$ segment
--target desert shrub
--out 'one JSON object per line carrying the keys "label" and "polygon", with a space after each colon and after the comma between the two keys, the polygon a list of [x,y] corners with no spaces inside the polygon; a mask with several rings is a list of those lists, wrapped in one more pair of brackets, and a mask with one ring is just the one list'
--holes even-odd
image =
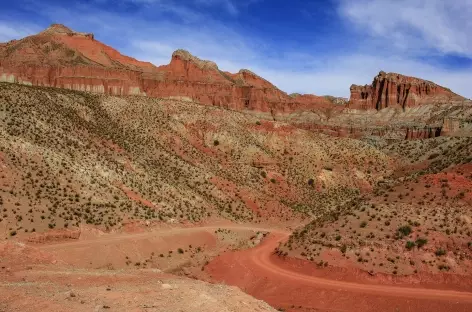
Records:
{"label": "desert shrub", "polygon": [[181,248],[178,248],[178,252],[179,254],[183,254],[184,252],[185,251]]}
{"label": "desert shrub", "polygon": [[403,226],[402,226],[397,229],[399,230],[397,230],[400,237],[408,236],[412,231],[411,226],[407,225]]}
{"label": "desert shrub", "polygon": [[214,140],[213,144],[215,145],[213,146],[217,146],[221,143],[217,140]]}
{"label": "desert shrub", "polygon": [[411,241],[407,241],[406,244],[406,249],[410,250],[415,247],[416,243],[415,245],[415,242]]}
{"label": "desert shrub", "polygon": [[360,225],[361,228],[365,228],[367,226],[367,222],[366,221],[362,221]]}
{"label": "desert shrub", "polygon": [[420,248],[426,244],[427,243],[427,239],[423,238],[418,238],[416,241],[416,246],[417,244],[418,248]]}
{"label": "desert shrub", "polygon": [[440,248],[436,250],[435,255],[438,256],[442,256],[446,254],[447,253],[446,250],[445,250],[441,248]]}

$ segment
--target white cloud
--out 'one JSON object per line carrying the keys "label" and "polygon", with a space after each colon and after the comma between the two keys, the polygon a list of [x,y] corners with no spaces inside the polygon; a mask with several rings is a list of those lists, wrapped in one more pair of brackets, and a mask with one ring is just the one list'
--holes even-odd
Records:
{"label": "white cloud", "polygon": [[38,32],[40,28],[36,26],[32,25],[27,25],[23,24],[21,25],[16,23],[12,23],[0,20],[0,42],[5,42],[14,39],[20,39],[27,36],[34,34]]}
{"label": "white cloud", "polygon": [[218,27],[218,30],[205,28],[196,30],[191,27],[177,27],[171,24],[162,24],[152,30],[161,35],[157,38],[151,38],[147,39],[143,37],[130,40],[131,46],[128,50],[136,58],[150,61],[157,65],[167,64],[170,60],[172,52],[178,49],[183,49],[187,50],[197,57],[213,61],[223,70],[234,72],[246,67],[244,64],[254,63],[259,63],[260,52],[242,37],[229,29]]}
{"label": "white cloud", "polygon": [[253,69],[258,73],[267,78],[283,90],[290,92],[302,92],[314,93],[320,95],[331,95],[349,97],[349,88],[351,84],[370,84],[379,71],[383,70],[387,72],[396,72],[406,75],[419,77],[450,88],[455,92],[472,99],[472,93],[470,90],[470,84],[472,80],[472,74],[471,70],[449,71],[408,58],[378,56],[362,54],[355,54],[353,55],[338,57],[331,57],[325,60],[324,65],[308,71],[292,71],[288,70],[276,71],[262,67]]}
{"label": "white cloud", "polygon": [[207,6],[213,6],[215,5],[220,6],[227,10],[231,15],[236,15],[240,12],[237,6],[236,1],[228,0],[195,0],[197,4],[199,4]]}
{"label": "white cloud", "polygon": [[[190,13],[189,4],[193,4],[193,5],[204,9],[210,7],[214,7],[218,9],[222,9],[231,15],[236,16],[240,13],[240,8],[246,7],[251,4],[261,0],[188,0],[185,4],[181,1],[175,0],[121,0],[124,2],[129,2],[150,5],[162,8],[175,13],[180,14],[186,15]],[[108,0],[94,0],[101,2],[105,2]]]}
{"label": "white cloud", "polygon": [[[138,41],[134,42],[133,56],[153,63],[157,65],[167,64],[173,51],[180,47],[185,47],[196,56],[216,62],[220,69],[236,73],[240,68],[247,68],[270,81],[281,89],[289,93],[296,92],[349,97],[349,88],[351,84],[370,84],[379,71],[396,72],[429,80],[450,88],[455,92],[471,98],[470,83],[472,79],[472,72],[468,70],[452,71],[440,68],[406,57],[392,57],[378,55],[360,54],[320,57],[320,56],[298,53],[286,54],[284,58],[271,58],[265,57],[245,44],[232,48],[230,42],[228,46],[219,42],[217,37],[201,35],[185,30],[193,40],[178,36],[174,38],[162,38],[158,41]],[[308,69],[304,69],[304,65],[308,65]]]}
{"label": "white cloud", "polygon": [[[349,15],[348,22],[356,24],[363,33],[367,29],[372,36],[379,39],[386,48],[381,51],[374,49],[371,42],[359,41],[364,48],[360,51],[338,54],[334,51],[322,54],[305,48],[295,51],[289,50],[281,41],[273,45],[266,40],[242,33],[193,9],[185,8],[185,12],[173,11],[177,14],[182,14],[179,19],[166,18],[168,11],[156,11],[154,20],[149,20],[139,15],[125,15],[102,11],[85,5],[78,8],[52,7],[41,4],[35,11],[51,21],[62,22],[79,31],[95,32],[96,39],[117,48],[123,53],[144,61],[149,61],[158,66],[169,62],[173,51],[180,48],[188,50],[197,57],[214,61],[223,70],[235,72],[242,68],[250,69],[288,93],[296,92],[323,95],[327,94],[348,97],[350,84],[369,84],[380,70],[397,72],[430,80],[445,86],[462,95],[472,98],[472,71],[465,69],[449,70],[421,60],[415,54],[409,53],[413,44],[415,48],[426,47],[444,52],[452,50],[456,52],[467,51],[469,42],[462,39],[472,23],[461,19],[462,29],[452,27],[440,17],[437,22],[447,26],[435,26],[436,31],[442,30],[440,35],[430,30],[420,31],[431,26],[428,17],[434,10],[419,10],[394,11],[398,8],[393,1],[365,0],[354,1],[359,7],[346,0],[341,0],[339,12],[343,18]],[[17,37],[23,37],[14,26],[0,23],[0,39],[2,33]],[[434,45],[426,39],[433,36],[444,37],[450,29],[457,30],[455,34]],[[399,24],[402,19],[408,21],[408,28],[415,30],[416,43],[412,38]],[[427,16],[416,16],[417,20],[413,22],[409,20],[413,13],[418,15],[420,11]],[[134,0],[168,3],[173,1],[161,0]],[[356,47],[349,46],[342,51],[356,51]],[[394,33],[395,43],[391,43],[390,30]],[[395,13],[404,16],[400,20],[394,16],[388,18]],[[419,6],[420,0],[409,0],[414,4]],[[195,1],[220,1],[220,6],[223,0],[191,0]],[[397,0],[409,8],[408,3],[401,0]],[[387,9],[381,4],[388,4],[393,7]],[[375,16],[374,12],[379,12],[380,17]],[[201,22],[203,16],[206,22]],[[359,21],[364,18],[366,22]]]}
{"label": "white cloud", "polygon": [[467,0],[355,0],[340,0],[339,13],[361,29],[366,31],[375,38],[383,39],[387,45],[402,49],[406,52],[418,53],[424,49],[432,49],[444,53],[454,53],[472,57],[472,18],[472,1]]}

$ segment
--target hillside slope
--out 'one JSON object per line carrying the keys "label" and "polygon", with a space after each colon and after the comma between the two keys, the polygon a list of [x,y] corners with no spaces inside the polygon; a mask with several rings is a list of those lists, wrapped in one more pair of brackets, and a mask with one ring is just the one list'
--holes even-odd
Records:
{"label": "hillside slope", "polygon": [[186,102],[138,97],[115,97],[51,88],[32,87],[0,83],[0,190],[2,215],[0,222],[4,237],[53,228],[74,227],[83,222],[109,230],[137,220],[152,220],[170,222],[194,222],[215,218],[252,222],[293,222],[332,208],[337,204],[372,189],[376,182],[396,167],[395,161],[384,153],[365,143],[350,139],[334,138],[299,129],[289,124],[258,119],[252,115]]}
{"label": "hillside slope", "polygon": [[330,265],[357,268],[375,273],[406,275],[414,274],[419,272],[426,273],[452,272],[461,275],[470,275],[472,268],[472,140],[469,136],[459,138],[439,138],[398,143],[392,144],[384,147],[385,152],[393,157],[402,159],[403,165],[397,168],[394,173],[376,186],[373,192],[363,198],[338,207],[338,212],[330,213],[295,232],[286,244],[280,248],[279,254],[295,256],[323,265]]}

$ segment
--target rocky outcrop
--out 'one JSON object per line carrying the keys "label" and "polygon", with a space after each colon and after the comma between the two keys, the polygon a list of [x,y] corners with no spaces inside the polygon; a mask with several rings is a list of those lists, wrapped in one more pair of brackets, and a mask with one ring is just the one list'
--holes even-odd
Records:
{"label": "rocky outcrop", "polygon": [[96,40],[93,34],[76,32],[63,25],[53,24],[41,33],[19,40],[14,40],[0,46],[0,81],[39,86],[47,86],[112,95],[136,95],[156,97],[185,97],[202,104],[219,106],[235,110],[253,110],[274,115],[289,113],[299,110],[309,110],[333,105],[329,99],[312,95],[297,97],[291,97],[264,79],[250,71],[244,69],[234,74],[221,71],[214,62],[202,60],[183,50],[178,50],[173,53],[170,63],[159,67],[126,56]]}
{"label": "rocky outcrop", "polygon": [[424,104],[431,104],[445,102],[465,100],[464,98],[454,93],[448,89],[432,82],[412,77],[405,76],[394,73],[386,73],[381,71],[374,79],[372,84],[363,86],[353,85],[350,88],[351,96],[347,107],[355,109],[374,109],[379,110],[389,107],[399,107],[404,108],[418,106]]}
{"label": "rocky outcrop", "polygon": [[[184,50],[178,50],[173,53],[169,64],[158,67],[121,54],[114,49],[96,40],[93,34],[76,32],[63,25],[55,24],[36,35],[0,44],[0,82],[18,83],[27,85],[55,87],[117,96],[134,95],[183,100],[240,111],[249,111],[315,131],[338,136],[359,137],[372,136],[389,136],[406,139],[435,137],[440,133],[455,135],[469,128],[468,117],[462,113],[465,99],[445,88],[428,81],[392,73],[379,72],[371,85],[361,86],[352,85],[350,100],[328,96],[318,96],[310,94],[286,94],[268,81],[249,70],[243,69],[236,73],[221,71],[214,62],[203,60]],[[447,104],[459,107],[445,110]],[[438,105],[438,110],[430,108]],[[452,116],[457,119],[446,119]]]}
{"label": "rocky outcrop", "polygon": [[442,128],[440,127],[426,127],[420,128],[415,127],[411,128],[406,128],[405,131],[406,129],[405,139],[409,140],[420,139],[425,139],[437,137],[441,135]]}
{"label": "rocky outcrop", "polygon": [[319,124],[313,123],[311,124],[299,124],[298,127],[315,132],[337,137],[344,137],[358,139],[369,137],[381,137],[388,140],[392,140],[396,141],[401,140],[407,140],[426,139],[441,136],[442,127],[432,127],[423,126],[425,127],[403,126],[396,127],[394,126],[370,126],[361,127],[330,124]]}

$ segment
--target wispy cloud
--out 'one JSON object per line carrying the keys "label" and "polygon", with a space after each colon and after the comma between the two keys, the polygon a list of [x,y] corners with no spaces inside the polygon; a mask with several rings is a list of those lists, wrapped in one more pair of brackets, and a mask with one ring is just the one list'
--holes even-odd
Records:
{"label": "wispy cloud", "polygon": [[237,6],[237,2],[232,0],[195,0],[197,4],[199,4],[205,6],[214,6],[216,5],[221,7],[228,11],[231,15],[236,15],[240,12]]}
{"label": "wispy cloud", "polygon": [[37,33],[41,28],[35,25],[30,25],[23,23],[14,23],[7,21],[0,21],[0,42],[5,42],[13,39],[17,39],[21,38]]}
{"label": "wispy cloud", "polygon": [[165,64],[169,62],[172,52],[178,49],[184,49],[201,58],[211,60],[217,63],[220,68],[229,71],[236,71],[252,63],[258,63],[263,60],[264,48],[256,43],[247,40],[236,32],[221,25],[215,25],[216,28],[210,27],[201,28],[196,30],[191,27],[176,27],[171,23],[164,23],[160,25],[152,28],[154,32],[161,34],[156,38],[147,38],[144,36],[136,36],[133,40],[129,40],[131,45],[127,50],[135,57],[141,59],[145,59],[156,64]]}
{"label": "wispy cloud", "polygon": [[[189,15],[190,12],[187,8],[191,7],[197,10],[194,11],[203,11],[204,9],[212,7],[221,10],[225,11],[231,15],[236,16],[240,13],[241,8],[245,8],[254,3],[258,2],[263,0],[189,0],[184,3],[182,1],[174,0],[121,0],[122,2],[126,2],[138,4],[143,4],[157,7],[165,9],[172,12],[180,14],[182,16]],[[108,0],[94,0],[96,1],[103,2]]]}
{"label": "wispy cloud", "polygon": [[[265,67],[257,67],[259,64],[254,64],[254,70],[284,90],[292,92],[312,92],[319,95],[332,95],[349,97],[349,86],[352,84],[370,84],[377,73],[381,70],[389,72],[396,72],[411,76],[416,76],[425,79],[433,81],[441,85],[449,87],[455,92],[467,97],[472,98],[472,94],[470,91],[470,83],[472,80],[472,72],[468,69],[451,71],[443,68],[439,68],[434,66],[408,57],[380,56],[368,54],[354,54],[350,55],[336,56],[325,58],[322,65],[318,65],[310,70],[275,70]],[[317,63],[315,59],[313,63]]]}
{"label": "wispy cloud", "polygon": [[[284,91],[293,92],[349,96],[349,85],[354,84],[367,84],[381,70],[397,72],[434,81],[447,87],[458,93],[471,98],[472,69],[468,68],[449,68],[429,61],[432,54],[442,56],[452,54],[470,55],[472,50],[467,34],[472,33],[472,21],[462,18],[470,7],[467,0],[455,0],[453,6],[441,11],[440,1],[436,0],[389,1],[385,0],[337,0],[339,21],[348,22],[347,27],[356,30],[351,33],[355,40],[348,40],[343,48],[321,52],[311,48],[311,42],[297,47],[286,45],[284,40],[278,39],[273,41],[238,28],[236,24],[221,21],[205,11],[208,6],[218,7],[237,19],[245,5],[249,5],[251,0],[238,1],[230,0],[237,10],[232,13],[228,11],[226,0],[189,0],[187,5],[171,0],[119,0],[139,6],[133,10],[123,12],[103,9],[110,0],[100,0],[102,9],[83,2],[78,5],[48,5],[38,0],[31,0],[31,11],[43,20],[65,23],[73,29],[95,33],[97,39],[117,48],[123,53],[144,61],[149,61],[157,65],[167,64],[174,50],[182,48],[201,58],[215,61],[222,70],[235,72],[242,68],[248,68],[270,81]],[[4,41],[30,34],[28,29],[21,30],[11,23],[0,23],[0,39]],[[345,34],[339,34],[338,41],[345,41]],[[449,16],[453,12],[462,11],[460,16]],[[319,34],[313,34],[313,41],[319,40]]]}
{"label": "wispy cloud", "polygon": [[366,31],[373,37],[387,41],[390,48],[401,48],[407,52],[424,53],[424,49],[435,50],[441,53],[454,53],[468,56],[472,56],[472,18],[472,0],[452,0],[448,1],[438,0],[341,0],[339,10],[340,14],[361,29]]}

